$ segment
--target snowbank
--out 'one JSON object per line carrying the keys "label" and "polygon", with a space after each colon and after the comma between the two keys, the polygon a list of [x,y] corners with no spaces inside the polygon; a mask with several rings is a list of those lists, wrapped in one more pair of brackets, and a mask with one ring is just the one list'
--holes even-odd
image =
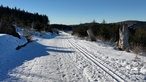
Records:
{"label": "snowbank", "polygon": [[11,50],[15,50],[15,49],[17,46],[25,44],[27,41],[27,39],[25,37],[21,36],[21,39],[18,38],[11,35],[5,34],[0,34],[0,46],[1,44],[0,51],[2,52],[1,55],[2,53],[8,51],[6,52],[11,52]]}

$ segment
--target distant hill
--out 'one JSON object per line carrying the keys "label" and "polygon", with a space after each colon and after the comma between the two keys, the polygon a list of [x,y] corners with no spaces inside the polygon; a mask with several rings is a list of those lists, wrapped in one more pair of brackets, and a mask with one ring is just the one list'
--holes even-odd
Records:
{"label": "distant hill", "polygon": [[127,21],[123,21],[114,23],[115,24],[127,24],[129,28],[134,28],[135,29],[139,27],[141,27],[146,28],[146,21],[142,21],[132,20],[125,20]]}
{"label": "distant hill", "polygon": [[117,22],[119,25],[119,23],[132,24],[146,24],[146,21],[142,21],[132,20],[127,20],[125,21]]}
{"label": "distant hill", "polygon": [[[134,29],[140,27],[146,28],[146,21],[142,21],[132,20],[125,20],[127,21],[123,21],[112,23],[106,23],[104,24],[112,25],[113,24],[118,25],[123,24],[127,24],[129,28],[133,28]],[[72,27],[76,27],[80,25],[80,26],[89,27],[93,25],[93,22],[89,23],[84,23],[76,25],[69,25]],[[94,25],[98,26],[104,23],[96,23],[95,21]]]}

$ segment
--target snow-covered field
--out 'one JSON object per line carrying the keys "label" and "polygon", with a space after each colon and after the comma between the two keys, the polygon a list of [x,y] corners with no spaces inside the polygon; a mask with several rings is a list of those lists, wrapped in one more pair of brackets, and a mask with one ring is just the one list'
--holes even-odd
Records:
{"label": "snow-covered field", "polygon": [[45,33],[41,36],[37,36],[40,34],[38,32],[38,35],[33,37],[34,41],[19,50],[15,50],[16,47],[21,44],[24,44],[26,41],[24,37],[21,38],[23,39],[18,39],[12,36],[4,34],[0,34],[0,81],[3,82],[136,82],[146,82],[146,58],[141,56],[136,56],[135,54],[122,51],[114,50],[112,45],[101,41],[93,42],[82,40],[63,32],[62,31],[59,35],[47,33]]}

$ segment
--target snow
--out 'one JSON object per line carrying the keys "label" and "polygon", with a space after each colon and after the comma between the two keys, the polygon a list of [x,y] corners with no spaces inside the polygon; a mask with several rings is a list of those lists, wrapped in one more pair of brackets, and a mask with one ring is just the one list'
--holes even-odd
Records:
{"label": "snow", "polygon": [[[33,33],[33,42],[30,43],[24,47],[19,50],[14,49],[19,45],[24,44],[26,41],[25,37],[21,37],[21,39],[19,39],[10,35],[4,34],[0,34],[0,53],[1,51],[0,58],[0,81],[3,82],[126,82],[124,81],[131,82],[135,81],[138,82],[145,82],[146,80],[146,59],[144,56],[140,56],[135,54],[131,52],[119,51],[114,49],[112,44],[111,43],[103,42],[104,41],[90,42],[85,40],[81,40],[77,38],[76,37],[64,32],[60,32],[60,35],[56,34],[48,33],[43,32],[43,33],[42,33],[37,32]],[[18,28],[18,32],[22,35],[23,30],[19,29]]]}
{"label": "snow", "polygon": [[[18,45],[22,45],[26,43],[27,42],[26,38],[22,36],[20,38],[22,39],[20,39],[16,37],[11,36],[13,35],[1,34],[0,35],[0,42],[1,48],[0,49],[2,56],[4,52],[5,53],[11,53],[11,50],[15,50],[15,49]],[[5,52],[6,51],[8,52]]]}

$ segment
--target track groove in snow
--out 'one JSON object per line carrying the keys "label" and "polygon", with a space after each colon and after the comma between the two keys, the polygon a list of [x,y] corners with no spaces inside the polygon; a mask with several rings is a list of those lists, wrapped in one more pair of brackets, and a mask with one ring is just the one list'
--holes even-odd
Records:
{"label": "track groove in snow", "polygon": [[90,53],[86,51],[78,45],[76,44],[72,41],[68,40],[71,44],[81,52],[83,56],[87,58],[88,60],[92,62],[98,66],[107,73],[114,79],[119,82],[125,82],[125,80],[121,77],[108,68],[101,63],[94,57],[93,57],[91,53],[90,55]]}
{"label": "track groove in snow", "polygon": [[[87,50],[85,51],[89,53],[93,55],[92,56],[94,59],[95,57],[97,61],[98,58],[98,62],[99,62],[105,66],[109,68],[108,69],[113,71],[114,73],[115,71],[115,75],[116,74],[121,77],[122,77],[122,79],[126,80],[124,81],[128,80],[129,82],[130,77],[123,72],[120,72],[122,71],[118,69],[114,69],[111,65],[110,67],[109,62],[105,61],[99,57],[94,55],[96,53],[94,53],[91,51],[90,51],[84,47],[80,45],[82,44],[80,43],[77,45],[81,47],[79,48],[85,49],[83,50]],[[104,51],[102,53],[102,50],[101,52],[102,48],[99,49],[96,50],[98,50],[97,53],[97,54],[106,55],[103,53]],[[88,42],[84,41],[86,42],[86,46],[90,48],[92,44]],[[103,44],[99,46],[101,46],[101,47],[105,45]],[[95,49],[97,48],[93,46],[93,49]],[[124,52],[119,53],[121,54]]]}

